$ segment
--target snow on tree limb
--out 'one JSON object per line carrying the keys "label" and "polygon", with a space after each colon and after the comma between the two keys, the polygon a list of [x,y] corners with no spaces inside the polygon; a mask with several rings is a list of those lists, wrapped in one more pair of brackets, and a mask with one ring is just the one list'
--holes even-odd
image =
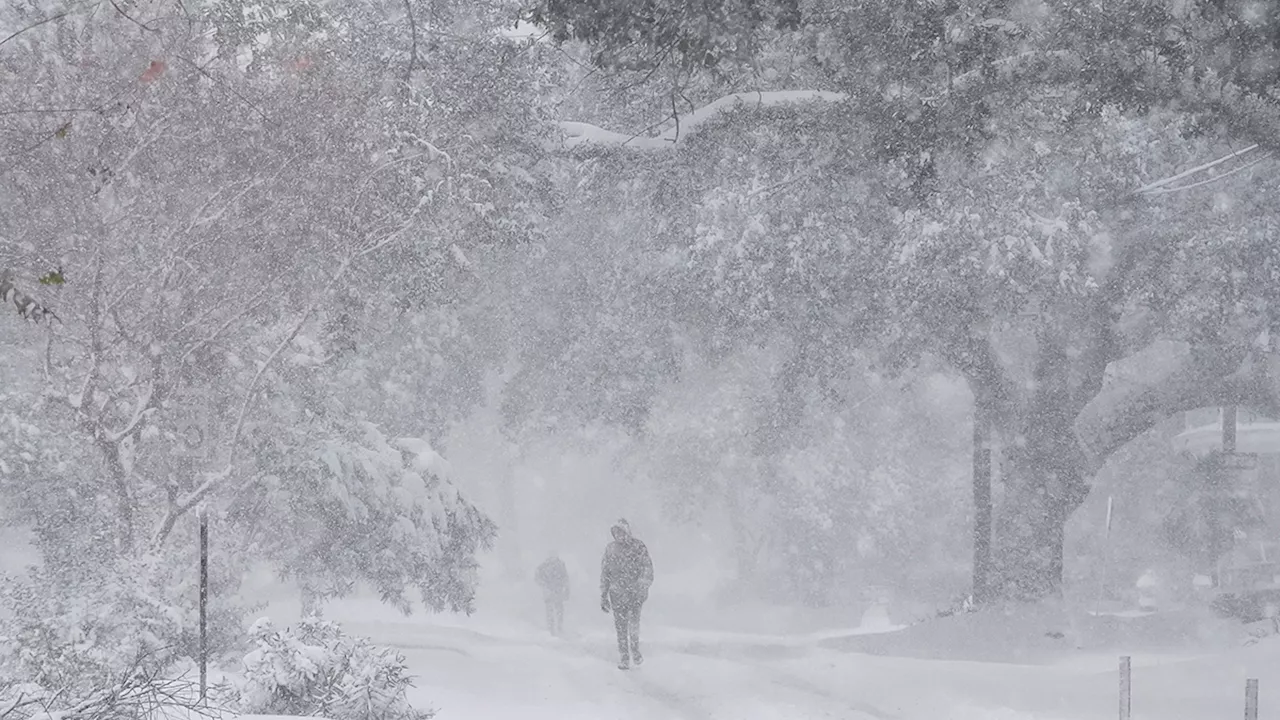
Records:
{"label": "snow on tree limb", "polygon": [[1255,355],[1247,346],[1231,345],[1220,348],[1198,348],[1183,343],[1182,352],[1174,354],[1166,349],[1152,347],[1151,352],[1168,357],[1173,354],[1172,362],[1152,372],[1148,363],[1141,382],[1105,390],[1090,403],[1077,419],[1076,430],[1078,440],[1094,471],[1098,470],[1115,451],[1174,413],[1220,404],[1246,404],[1273,411],[1280,406],[1280,390],[1274,378],[1275,366],[1280,360],[1275,354]]}
{"label": "snow on tree limb", "polygon": [[300,332],[316,311],[322,301],[326,299],[345,275],[354,262],[383,248],[395,241],[412,226],[412,216],[397,229],[348,256],[336,270],[320,294],[307,307],[285,337],[259,366],[243,396],[228,445],[225,466],[219,471],[206,474],[204,480],[191,492],[173,502],[154,537],[153,546],[159,548],[172,531],[178,519],[183,516],[226,481],[233,473],[235,457],[248,412],[258,394],[258,384],[263,376]]}
{"label": "snow on tree limb", "polygon": [[644,150],[658,150],[672,148],[685,141],[703,125],[728,111],[743,108],[773,107],[812,102],[840,102],[847,99],[847,94],[816,90],[795,90],[791,91],[750,92],[732,94],[720,98],[688,114],[675,116],[673,126],[655,136],[631,135],[608,130],[592,124],[570,121],[564,121],[557,123],[566,135],[564,146],[570,148],[587,145],[626,147]]}
{"label": "snow on tree limb", "polygon": [[[731,110],[749,107],[768,107],[817,102],[835,103],[848,100],[846,93],[806,89],[801,90],[741,92],[724,96],[688,114],[675,116],[673,125],[656,136],[621,133],[583,122],[565,121],[557,123],[566,136],[564,144],[568,149],[584,145],[624,147],[646,150],[669,149],[681,143],[709,121]],[[925,99],[935,101],[946,95],[976,91],[988,83],[1006,83],[1016,77],[1034,76],[1039,79],[1069,79],[1078,74],[1081,61],[1078,53],[1068,50],[1032,50],[993,60],[989,65],[952,77],[947,85]]]}

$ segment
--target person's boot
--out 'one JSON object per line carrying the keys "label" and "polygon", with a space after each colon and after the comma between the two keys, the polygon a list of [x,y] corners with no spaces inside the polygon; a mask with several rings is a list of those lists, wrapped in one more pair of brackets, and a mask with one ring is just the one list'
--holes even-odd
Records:
{"label": "person's boot", "polygon": [[629,658],[623,654],[618,664],[618,669],[625,670],[629,669],[630,665]]}

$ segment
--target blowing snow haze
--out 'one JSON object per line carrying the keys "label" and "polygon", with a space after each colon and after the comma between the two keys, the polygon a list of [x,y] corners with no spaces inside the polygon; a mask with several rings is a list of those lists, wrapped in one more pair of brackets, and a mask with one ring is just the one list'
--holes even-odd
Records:
{"label": "blowing snow haze", "polygon": [[349,720],[986,719],[1093,720],[1121,710],[1123,718],[1266,717],[1280,668],[1280,170],[1280,5],[1244,0],[950,0],[650,0],[10,0],[0,12],[0,720],[153,720],[158,713]]}

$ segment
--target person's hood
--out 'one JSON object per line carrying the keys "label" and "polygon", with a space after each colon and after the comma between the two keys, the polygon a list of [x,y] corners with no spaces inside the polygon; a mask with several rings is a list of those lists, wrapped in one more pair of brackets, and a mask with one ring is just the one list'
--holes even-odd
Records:
{"label": "person's hood", "polygon": [[612,535],[617,539],[628,539],[633,537],[629,523],[624,517],[615,522],[611,528]]}

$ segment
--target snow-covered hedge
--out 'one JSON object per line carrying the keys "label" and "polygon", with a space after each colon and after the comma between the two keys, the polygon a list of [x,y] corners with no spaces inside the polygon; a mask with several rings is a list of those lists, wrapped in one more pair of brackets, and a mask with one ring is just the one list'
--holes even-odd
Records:
{"label": "snow-covered hedge", "polygon": [[335,720],[427,720],[434,712],[411,707],[406,694],[413,684],[402,655],[390,649],[375,647],[367,639],[349,637],[334,623],[313,618],[302,621],[296,628],[277,629],[268,618],[255,622],[249,632],[255,647],[244,658],[243,678],[222,689],[233,707],[242,714],[265,715],[317,716]]}

